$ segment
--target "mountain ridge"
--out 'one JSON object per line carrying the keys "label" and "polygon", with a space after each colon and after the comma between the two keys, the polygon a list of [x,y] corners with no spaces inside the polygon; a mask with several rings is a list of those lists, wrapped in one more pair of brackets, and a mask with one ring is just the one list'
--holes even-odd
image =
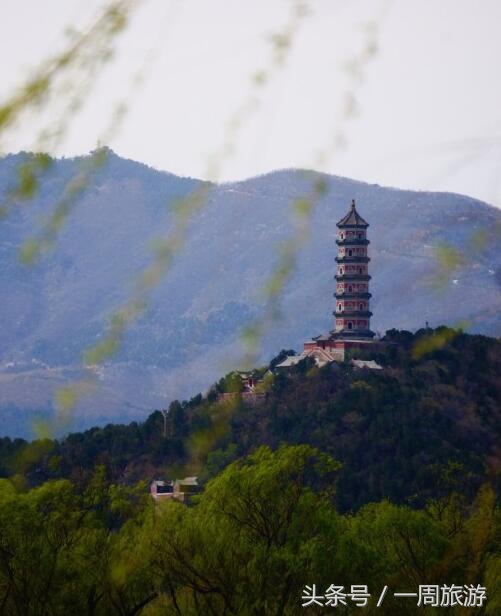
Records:
{"label": "mountain ridge", "polygon": [[[4,298],[0,308],[0,317],[6,326],[0,334],[0,408],[4,433],[27,435],[35,412],[51,412],[54,389],[79,377],[83,350],[103,337],[110,316],[127,298],[133,278],[151,262],[151,243],[172,229],[172,206],[202,182],[154,169],[137,161],[125,160],[113,153],[103,168],[93,177],[56,241],[55,249],[29,270],[16,262],[20,245],[40,229],[39,212],[48,212],[83,158],[55,160],[30,207],[17,207],[0,226],[0,289]],[[130,328],[115,359],[100,368],[101,391],[83,401],[76,412],[76,429],[111,420],[127,421],[169,403],[173,397],[185,398],[203,390],[223,371],[241,357],[239,331],[263,311],[261,290],[277,262],[277,249],[294,233],[293,202],[311,192],[311,172],[280,170],[240,181],[210,186],[206,206],[192,219],[183,248],[165,279],[155,288],[147,313]],[[266,334],[260,359],[267,360],[282,348],[299,347],[303,339],[331,329],[336,225],[353,197],[369,224],[374,326],[379,331],[396,327],[416,330],[429,320],[430,325],[467,323],[470,331],[496,336],[501,330],[501,257],[495,241],[501,224],[501,211],[490,205],[462,195],[390,188],[326,174],[313,174],[327,185],[312,214],[310,240],[298,258],[296,271],[284,289],[282,301],[283,318]],[[6,195],[16,155],[0,159],[0,193]],[[441,249],[445,254],[445,268],[440,265]],[[474,248],[475,233],[482,238]]]}

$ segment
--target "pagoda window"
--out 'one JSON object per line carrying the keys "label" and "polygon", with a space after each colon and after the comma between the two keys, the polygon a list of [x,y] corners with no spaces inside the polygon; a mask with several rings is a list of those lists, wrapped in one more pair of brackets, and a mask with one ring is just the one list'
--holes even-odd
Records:
{"label": "pagoda window", "polygon": [[353,327],[353,325],[351,321],[349,322],[348,323],[348,328],[350,331]]}
{"label": "pagoda window", "polygon": [[352,250],[350,250],[352,249],[348,250],[348,256],[350,256],[351,258],[352,254]]}
{"label": "pagoda window", "polygon": [[351,286],[348,287],[348,292],[351,293],[352,293],[353,289],[353,287]]}
{"label": "pagoda window", "polygon": [[359,305],[359,309],[362,310],[364,309],[364,306],[361,302]]}
{"label": "pagoda window", "polygon": [[362,274],[363,273],[363,269],[361,268],[359,268],[359,274]]}
{"label": "pagoda window", "polygon": [[342,306],[340,303],[338,306],[338,311],[342,311]]}

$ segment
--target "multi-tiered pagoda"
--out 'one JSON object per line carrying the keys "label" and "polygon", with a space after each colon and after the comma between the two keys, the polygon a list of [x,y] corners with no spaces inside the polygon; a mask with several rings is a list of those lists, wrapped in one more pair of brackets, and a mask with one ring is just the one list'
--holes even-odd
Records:
{"label": "multi-tiered pagoda", "polygon": [[354,199],[349,212],[337,223],[339,231],[336,241],[338,249],[336,276],[336,290],[334,295],[336,299],[335,314],[335,327],[331,334],[333,338],[340,340],[363,340],[372,339],[375,335],[370,329],[370,318],[372,314],[369,309],[370,296],[369,287],[370,276],[368,272],[368,266],[370,259],[367,251],[369,243],[367,236],[368,223],[357,213]]}
{"label": "multi-tiered pagoda", "polygon": [[369,265],[367,230],[369,224],[358,214],[353,200],[349,212],[336,224],[339,230],[336,241],[338,250],[335,280],[336,284],[334,297],[336,301],[334,313],[335,319],[334,328],[329,334],[317,336],[305,343],[303,353],[288,360],[291,365],[304,357],[313,356],[319,364],[343,360],[347,350],[355,351],[369,348],[375,335],[370,328],[370,318],[372,314],[369,305],[370,301],[368,263]]}

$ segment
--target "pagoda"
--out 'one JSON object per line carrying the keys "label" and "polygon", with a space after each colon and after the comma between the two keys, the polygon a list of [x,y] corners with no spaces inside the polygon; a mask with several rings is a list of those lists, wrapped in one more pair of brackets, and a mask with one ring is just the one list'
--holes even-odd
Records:
{"label": "pagoda", "polygon": [[319,366],[334,361],[344,361],[347,351],[355,352],[373,348],[375,334],[370,328],[371,317],[369,283],[371,277],[368,272],[369,261],[367,232],[368,224],[357,211],[355,201],[352,200],[350,211],[337,223],[338,231],[336,242],[338,249],[336,260],[335,289],[334,329],[325,335],[319,335],[304,343],[303,352],[299,355],[288,358],[276,367],[288,367],[307,357],[313,357]]}
{"label": "pagoda", "polygon": [[334,339],[341,340],[368,340],[374,338],[375,334],[370,329],[370,318],[372,314],[369,309],[369,304],[371,296],[369,292],[369,282],[371,278],[367,270],[369,265],[367,230],[369,225],[359,214],[356,209],[355,200],[352,200],[350,211],[337,224],[339,231],[336,241],[338,248],[336,275],[336,289],[335,294],[336,304],[334,312],[335,320],[335,327],[331,334]]}

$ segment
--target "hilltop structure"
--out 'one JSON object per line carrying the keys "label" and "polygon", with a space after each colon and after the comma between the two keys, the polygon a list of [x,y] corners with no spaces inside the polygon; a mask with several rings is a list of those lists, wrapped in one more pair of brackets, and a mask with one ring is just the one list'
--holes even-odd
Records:
{"label": "hilltop structure", "polygon": [[370,328],[371,317],[369,284],[370,278],[368,267],[369,263],[367,229],[369,225],[357,211],[354,199],[349,211],[337,224],[339,230],[336,240],[338,251],[336,259],[335,290],[334,328],[328,335],[319,335],[304,343],[304,349],[300,355],[287,357],[277,368],[286,368],[295,364],[307,357],[313,357],[319,366],[335,361],[343,361],[348,350],[367,350],[373,344],[375,334]]}
{"label": "hilltop structure", "polygon": [[[274,367],[279,370],[290,368],[306,358],[311,357],[319,367],[335,361],[343,361],[350,350],[352,354],[374,348],[375,333],[369,328],[371,319],[369,283],[371,278],[368,267],[370,260],[368,253],[369,241],[367,237],[368,224],[357,211],[355,201],[352,200],[350,211],[337,223],[338,231],[336,242],[338,249],[336,260],[335,285],[334,329],[326,335],[319,335],[305,342],[301,353],[297,355],[290,355]],[[218,400],[232,399],[239,396],[252,403],[266,396],[261,386],[262,378],[255,372],[246,372],[238,371],[232,374],[240,378],[242,391],[218,394]],[[353,367],[359,369],[379,370],[383,368],[373,360],[361,359],[352,359]]]}

